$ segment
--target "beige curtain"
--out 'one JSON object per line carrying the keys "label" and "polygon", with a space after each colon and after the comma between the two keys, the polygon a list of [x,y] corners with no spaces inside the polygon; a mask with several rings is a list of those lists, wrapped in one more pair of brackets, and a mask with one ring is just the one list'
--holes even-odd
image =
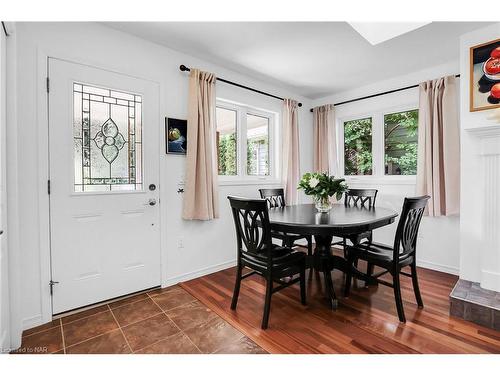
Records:
{"label": "beige curtain", "polygon": [[421,83],[419,87],[420,96],[419,101],[418,150],[417,175],[417,194],[422,195],[426,194],[431,196],[428,206],[428,215],[433,216],[451,215],[459,213],[459,192],[460,186],[459,163],[459,150],[460,146],[459,139],[458,104],[455,76],[449,76]]}
{"label": "beige curtain", "polygon": [[298,122],[298,102],[291,99],[285,99],[283,103],[283,159],[282,178],[285,184],[285,198],[287,205],[298,204],[298,193],[297,188],[300,177],[299,139]]}
{"label": "beige curtain", "polygon": [[324,105],[313,108],[313,133],[314,171],[318,172],[333,173],[334,165],[336,162],[336,139],[335,124],[334,105]]}
{"label": "beige curtain", "polygon": [[215,120],[216,99],[215,88],[216,77],[212,74],[195,69],[191,69],[189,81],[189,94],[187,132],[187,140],[186,179],[183,210],[183,218],[187,220],[210,220],[219,217],[216,159],[215,138],[216,125]]}

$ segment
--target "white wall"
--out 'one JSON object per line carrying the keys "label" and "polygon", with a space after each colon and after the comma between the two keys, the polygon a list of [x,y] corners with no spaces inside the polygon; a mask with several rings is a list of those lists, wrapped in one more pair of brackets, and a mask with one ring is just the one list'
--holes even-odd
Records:
{"label": "white wall", "polygon": [[[45,136],[41,127],[45,120],[39,117],[41,107],[45,105],[43,91],[45,73],[43,56],[47,54],[160,82],[160,111],[158,124],[149,124],[158,127],[158,136],[164,138],[164,116],[187,118],[188,76],[178,70],[181,64],[213,72],[218,76],[282,96],[295,98],[303,103],[299,120],[301,144],[306,151],[301,151],[301,170],[306,171],[312,169],[312,117],[308,111],[311,102],[281,87],[274,87],[209,63],[98,24],[82,23],[18,23],[16,31],[17,87],[17,120],[9,124],[9,128],[13,133],[9,141],[16,141],[17,149],[9,153],[9,162],[18,158],[18,176],[12,176],[9,182],[13,189],[19,184],[16,212],[22,225],[22,235],[18,236],[19,248],[16,254],[19,266],[10,269],[21,275],[18,293],[21,299],[16,305],[16,313],[11,315],[13,319],[22,320],[24,329],[41,323],[51,317],[47,307],[48,295],[46,267],[48,256],[43,248],[47,240],[45,231],[40,229],[40,223],[48,216],[43,208],[46,188],[44,172],[39,169],[38,159],[45,146],[40,146],[38,139]],[[226,196],[230,194],[249,196],[257,196],[258,185],[242,186],[220,186],[221,219],[209,222],[186,222],[181,219],[182,196],[176,193],[178,184],[184,173],[185,157],[164,154],[163,149],[160,158],[161,176],[162,278],[163,286],[232,265],[235,260],[235,240]],[[220,83],[217,87],[217,96],[276,112],[281,112],[281,101]],[[183,249],[177,247],[181,237],[184,245]]]}
{"label": "white wall", "polygon": [[[417,262],[420,266],[454,274],[458,274],[459,266],[459,216],[434,218],[426,217],[422,220],[419,236]],[[423,81],[447,75],[456,75],[459,71],[459,61],[450,61],[449,63],[436,66],[432,68],[357,88],[313,101],[314,106],[326,104],[331,104],[417,84]],[[373,114],[383,111],[396,111],[402,108],[418,108],[418,87],[402,91],[338,106],[335,110],[337,129],[342,125],[340,121]],[[415,178],[395,176],[375,177],[347,177],[348,185],[354,188],[378,188],[377,206],[383,206],[394,209],[400,212],[404,197],[415,196],[416,192]],[[393,243],[397,220],[393,225],[378,229],[374,233],[374,240],[389,244]],[[374,132],[380,132],[384,129],[373,129]],[[373,126],[384,126],[374,122]]]}
{"label": "white wall", "polygon": [[469,112],[469,90],[470,74],[469,55],[470,47],[497,39],[500,35],[500,23],[495,24],[463,35],[460,41],[461,103],[461,206],[460,233],[460,278],[480,283],[482,269],[480,253],[480,245],[482,241],[483,215],[482,196],[484,192],[482,188],[482,162],[478,149],[479,145],[478,139],[466,130],[500,124],[488,118],[492,115],[492,110],[475,112]]}
{"label": "white wall", "polygon": [[0,355],[10,347],[10,307],[9,284],[8,259],[7,242],[6,187],[6,124],[7,122],[6,111],[6,36],[2,29],[0,32],[0,229],[4,232],[0,237]]}

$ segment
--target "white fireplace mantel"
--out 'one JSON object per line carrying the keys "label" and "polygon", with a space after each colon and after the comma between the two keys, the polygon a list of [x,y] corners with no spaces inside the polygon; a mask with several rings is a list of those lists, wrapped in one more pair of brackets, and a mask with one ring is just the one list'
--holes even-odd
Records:
{"label": "white fireplace mantel", "polygon": [[489,125],[484,125],[472,127],[464,128],[464,129],[467,133],[477,137],[482,138],[500,137],[500,124],[487,124]]}
{"label": "white fireplace mantel", "polygon": [[463,129],[476,140],[476,153],[480,158],[478,186],[479,193],[476,198],[482,208],[481,227],[481,240],[478,246],[478,253],[480,260],[479,264],[481,268],[479,271],[481,287],[490,290],[500,291],[500,234],[499,230],[500,226],[500,124],[495,124]]}

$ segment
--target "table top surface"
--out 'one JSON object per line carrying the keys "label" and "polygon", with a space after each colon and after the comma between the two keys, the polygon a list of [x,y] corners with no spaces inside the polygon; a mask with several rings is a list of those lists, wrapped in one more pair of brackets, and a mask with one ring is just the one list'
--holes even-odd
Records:
{"label": "table top surface", "polygon": [[281,208],[274,208],[269,210],[270,223],[276,225],[280,225],[315,228],[344,228],[364,226],[377,226],[378,223],[386,225],[393,221],[399,215],[396,211],[382,207],[370,208],[351,206],[346,206],[342,204],[334,204],[329,213],[318,213],[314,204],[302,204],[298,205],[294,205]]}

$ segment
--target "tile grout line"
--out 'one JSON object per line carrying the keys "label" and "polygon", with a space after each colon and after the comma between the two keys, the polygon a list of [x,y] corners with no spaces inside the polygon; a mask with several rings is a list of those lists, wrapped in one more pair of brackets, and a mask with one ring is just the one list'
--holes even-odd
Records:
{"label": "tile grout line", "polygon": [[[109,305],[109,303],[104,303],[100,304],[98,303],[87,308],[76,312],[72,314],[67,315],[57,318],[61,320],[61,322],[65,318],[71,317],[71,316],[83,313],[90,310],[105,306],[109,309],[113,309]],[[102,310],[104,311],[99,311],[82,317],[71,321],[67,323],[61,323],[67,325],[68,324],[79,321],[86,318],[108,311],[109,310]],[[149,292],[144,292],[145,295],[144,299],[136,301],[125,303],[114,308],[114,309],[134,303],[139,302],[145,300],[149,297]],[[121,298],[117,299],[110,303],[122,302],[120,301],[125,301],[129,298],[140,296],[142,294],[137,294],[129,297]],[[45,329],[41,331],[30,334],[24,336],[27,337],[39,333],[44,332],[55,327]]]}
{"label": "tile grout line", "polygon": [[[57,328],[57,326],[54,326],[52,327],[31,333],[32,334],[24,335],[22,333],[22,338],[26,338],[37,334],[44,333],[50,330]],[[37,327],[32,327],[35,328]]]}
{"label": "tile grout line", "polygon": [[[225,322],[230,326],[242,334],[244,338],[246,338],[252,341],[253,342],[262,349],[271,354],[271,352],[270,352],[265,349],[255,340],[244,332],[245,331],[239,328],[239,327],[227,320],[220,314],[216,311],[214,310],[201,300],[196,297],[189,289],[184,287],[181,284],[180,287],[184,290],[203,305],[204,306],[214,313],[214,314]],[[214,354],[215,352],[214,353],[210,353],[210,354]]]}
{"label": "tile grout line", "polygon": [[58,319],[60,320],[60,326],[62,338],[63,352],[65,355],[66,353],[66,347],[64,335],[64,331],[62,321],[62,319]]}
{"label": "tile grout line", "polygon": [[[109,310],[105,311],[102,311],[98,313],[88,316],[89,317],[96,315],[105,313],[109,311],[112,315],[114,319],[118,326],[118,328],[113,329],[97,335],[75,343],[67,347],[71,347],[81,343],[86,342],[90,340],[98,337],[103,336],[103,335],[116,330],[120,328],[126,328],[137,323],[139,323],[162,314],[166,313],[158,306],[159,307],[161,311],[158,313],[154,315],[145,318],[123,326],[123,327],[119,324],[115,316],[114,317],[113,309],[111,309],[108,305]],[[149,298],[146,298],[146,299],[139,301],[133,302],[135,303],[144,301]],[[73,321],[72,322],[66,323],[66,325],[73,323]],[[88,317],[83,317],[85,318],[77,319],[79,320],[87,318]],[[130,303],[126,305],[129,305],[133,303]],[[54,327],[50,329],[57,328],[55,327]],[[75,323],[77,320],[74,321]]]}
{"label": "tile grout line", "polygon": [[[88,341],[95,338],[100,337],[106,334],[114,331],[120,328],[120,326],[116,320],[113,313],[112,312],[108,310],[109,311],[104,311],[88,316],[91,317],[95,315],[103,314],[107,312],[110,312],[118,326],[118,328],[115,328],[110,330],[91,337],[85,339],[64,347],[68,348]],[[124,326],[124,328],[136,323],[138,322],[135,322]],[[73,323],[74,322],[70,322],[65,324],[65,325],[69,325]],[[89,317],[84,317],[86,318],[78,319],[81,320]],[[154,316],[161,314],[162,313],[159,313]],[[64,324],[62,324],[63,328]],[[146,319],[141,320],[142,321]]]}
{"label": "tile grout line", "polygon": [[119,329],[122,334],[127,345],[128,346],[131,353],[135,353],[134,352],[131,347],[129,342],[124,333],[112,310],[108,304],[107,306],[116,323],[117,324]]}
{"label": "tile grout line", "polygon": [[[134,354],[159,343],[170,339],[174,336],[180,334],[185,337],[192,343],[192,342],[186,334],[185,334],[182,330],[177,333],[167,337],[161,339],[151,344],[149,344],[140,349],[137,350]],[[203,354],[195,344],[193,342],[193,346],[200,352],[196,354]],[[179,354],[195,354],[193,353],[178,353]],[[176,353],[172,353],[172,354],[176,354]]]}
{"label": "tile grout line", "polygon": [[[161,309],[164,314],[179,330],[200,353],[203,354],[203,353],[200,349],[190,338],[171,318],[167,315],[166,311],[165,311],[153,300],[154,299],[150,297],[151,300]],[[164,340],[160,340],[157,342],[162,341]],[[179,307],[183,306],[182,304],[181,306],[177,306]],[[175,310],[173,309],[172,309],[170,310]],[[185,305],[188,303],[184,304]]]}
{"label": "tile grout line", "polygon": [[70,345],[66,347],[69,348],[70,348],[83,343],[87,342],[91,340],[105,335],[106,334],[116,331],[120,328],[116,328],[111,330],[86,339]]}

